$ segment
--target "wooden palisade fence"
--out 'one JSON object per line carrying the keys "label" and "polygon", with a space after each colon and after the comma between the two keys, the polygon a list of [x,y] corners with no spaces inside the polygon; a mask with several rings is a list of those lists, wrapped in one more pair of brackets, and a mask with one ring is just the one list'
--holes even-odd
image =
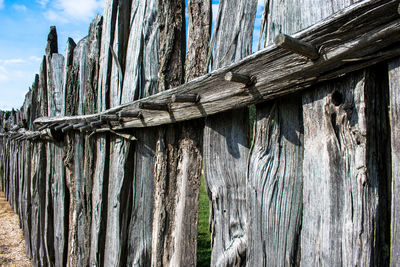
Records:
{"label": "wooden palisade fence", "polygon": [[[211,266],[383,266],[400,264],[400,145],[399,141],[400,49],[400,10],[398,0],[286,0],[266,0],[261,27],[259,51],[251,55],[254,23],[259,0],[220,0],[218,14],[212,14],[212,1],[189,0],[186,7],[184,0],[106,0],[103,16],[97,16],[91,23],[88,36],[76,43],[69,38],[64,56],[58,53],[56,27],[51,28],[43,61],[21,109],[0,117],[0,183],[10,202],[20,217],[29,255],[36,266],[195,266],[200,181],[203,169],[210,203]],[[254,125],[250,125],[248,107],[255,103],[256,117]]]}

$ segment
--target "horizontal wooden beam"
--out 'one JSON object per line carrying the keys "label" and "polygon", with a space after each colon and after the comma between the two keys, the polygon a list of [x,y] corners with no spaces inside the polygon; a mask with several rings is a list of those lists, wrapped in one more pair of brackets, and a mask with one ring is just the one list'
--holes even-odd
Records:
{"label": "horizontal wooden beam", "polygon": [[[212,72],[171,90],[165,91],[149,97],[113,108],[99,114],[69,117],[45,117],[37,119],[35,123],[40,126],[46,123],[60,122],[77,123],[84,121],[95,120],[100,115],[110,115],[125,111],[137,111],[142,110],[143,118],[124,117],[122,123],[112,121],[97,128],[96,132],[121,129],[154,126],[203,117],[276,98],[305,89],[317,83],[339,77],[353,71],[358,70],[388,59],[400,56],[400,18],[398,12],[398,0],[364,0],[349,7],[321,22],[293,36],[293,40],[312,45],[319,49],[319,58],[315,60],[309,60],[289,50],[272,45],[232,65]],[[189,102],[171,102],[173,96],[185,94],[198,95],[201,100],[197,103]],[[228,73],[243,75],[249,77],[256,82],[250,86],[243,87],[249,83],[243,81],[239,83],[227,80]],[[149,103],[171,103],[163,104],[163,108],[154,109],[148,108]]]}

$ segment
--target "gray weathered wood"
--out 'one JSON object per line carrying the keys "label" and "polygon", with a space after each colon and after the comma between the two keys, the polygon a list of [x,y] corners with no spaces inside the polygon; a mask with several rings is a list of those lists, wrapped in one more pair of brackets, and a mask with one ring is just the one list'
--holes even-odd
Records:
{"label": "gray weathered wood", "polygon": [[[176,182],[175,213],[173,224],[174,229],[171,249],[172,249],[170,265],[175,266],[196,266],[197,260],[198,215],[199,203],[200,184],[202,169],[202,145],[204,122],[203,120],[187,122],[183,123],[175,129],[179,135],[179,140],[177,144]],[[206,1],[190,0],[187,7],[188,13],[188,48],[186,56],[185,69],[185,81],[187,82],[207,73],[208,60],[206,56],[208,51],[211,32],[211,1]],[[173,95],[172,101],[177,102],[197,102],[201,99],[198,95],[188,94]]]}
{"label": "gray weathered wood", "polygon": [[248,239],[247,266],[297,266],[300,254],[299,239],[301,227],[302,203],[302,177],[303,136],[301,106],[300,97],[288,97],[257,105],[257,120],[255,137],[249,162],[247,194],[248,220]]}
{"label": "gray weathered wood", "polygon": [[[206,119],[203,142],[205,175],[207,191],[210,199],[210,225],[212,244],[211,266],[218,266],[245,265],[247,243],[246,231],[247,223],[246,200],[246,173],[249,148],[249,126],[247,109],[240,109],[217,115]],[[215,40],[213,69],[228,65],[243,58],[251,53],[253,27],[257,6],[257,1],[221,1],[214,33]],[[247,74],[239,71],[235,71],[242,74]],[[225,187],[225,183],[231,186]]]}
{"label": "gray weathered wood", "polygon": [[167,103],[159,103],[147,102],[143,102],[139,104],[139,107],[140,109],[151,110],[168,111],[169,109],[169,107]]}
{"label": "gray weathered wood", "polygon": [[[96,144],[95,139],[90,137],[89,135],[85,135],[85,143],[84,168],[83,172],[84,178],[84,203],[83,208],[84,224],[81,230],[83,233],[83,253],[80,263],[84,266],[90,266],[91,234],[92,212],[92,196],[94,172],[95,170],[96,152],[95,148]],[[84,109],[85,114],[97,113],[97,90],[99,67],[99,57],[101,34],[103,20],[101,15],[97,15],[90,25],[88,38],[88,42],[87,77],[85,85],[85,97],[86,101]]]}
{"label": "gray weathered wood", "polygon": [[390,266],[398,266],[400,262],[400,201],[399,197],[400,191],[400,167],[398,163],[400,162],[400,127],[399,123],[400,107],[400,60],[397,58],[389,63],[389,74],[390,96],[390,114],[391,136],[391,144],[392,168],[391,170],[392,176],[391,194],[392,192],[391,207],[392,208],[391,215],[391,239],[390,262]]}
{"label": "gray weathered wood", "polygon": [[[106,224],[107,204],[108,170],[108,166],[107,162],[109,157],[108,136],[104,134],[102,135],[96,135],[96,159],[93,179],[92,198],[92,211],[91,230],[90,253],[90,265],[104,265],[105,228]],[[106,110],[109,106],[109,98],[107,94],[107,87],[109,89],[111,68],[110,66],[112,58],[110,47],[113,41],[115,25],[115,16],[116,8],[112,0],[106,0],[105,5],[103,19],[100,45],[99,46],[99,59],[97,101],[97,108],[98,112]]]}
{"label": "gray weathered wood", "polygon": [[[129,226],[127,265],[131,266],[146,266],[150,265],[151,259],[151,250],[153,215],[154,172],[154,159],[155,151],[156,129],[151,128],[134,131],[134,134],[138,139],[131,148],[134,152],[133,161],[133,185],[131,216]],[[140,72],[143,79],[140,86],[135,86],[135,99],[144,97],[155,93],[157,90],[158,76],[158,48],[159,34],[157,18],[158,1],[154,0],[148,0],[144,1],[134,1],[132,4],[132,12],[135,8],[139,9],[134,18],[135,23],[131,29],[129,44],[130,50],[128,54],[126,69],[132,68],[128,62],[138,62],[141,67]],[[136,77],[133,81],[127,76],[125,77],[124,86],[135,84],[135,80],[139,78],[135,71],[131,78]],[[142,42],[142,58],[137,58],[138,54],[138,41]]]}
{"label": "gray weathered wood", "polygon": [[379,66],[349,75],[335,82],[318,87],[303,96],[304,136],[304,153],[303,174],[304,178],[303,197],[303,217],[301,237],[301,266],[363,266],[367,265],[387,266],[389,262],[389,223],[388,170],[387,166],[389,137],[388,132],[388,85],[385,66]]}
{"label": "gray weathered wood", "polygon": [[[306,60],[302,57],[275,47],[271,46],[231,66],[217,70],[175,89],[160,93],[142,101],[151,102],[157,102],[168,101],[174,93],[195,93],[201,96],[200,105],[181,104],[171,105],[171,114],[152,111],[144,113],[144,120],[136,119],[129,119],[122,125],[114,128],[146,127],[202,117],[278,97],[304,89],[315,83],[336,78],[346,73],[372,65],[384,60],[395,57],[400,53],[400,49],[389,46],[399,41],[397,37],[400,30],[396,12],[397,4],[396,0],[372,1],[366,0],[345,9],[339,13],[330,17],[326,20],[293,36],[301,40],[309,42],[318,47],[323,46],[320,59],[316,61]],[[225,82],[224,75],[230,71],[245,74],[251,73],[258,81],[250,94],[244,94],[240,84]],[[140,100],[114,109],[119,111],[124,109],[137,110]],[[46,122],[61,121],[65,118],[43,118],[36,120],[38,124]],[[67,118],[72,121],[83,118]],[[370,20],[374,23],[364,23]]]}
{"label": "gray weathered wood", "polygon": [[173,96],[172,94],[171,101],[174,102],[178,102],[183,103],[187,102],[196,103],[200,101],[200,96],[196,94],[174,94]]}
{"label": "gray weathered wood", "polygon": [[[47,196],[49,192],[46,191],[46,164],[47,160],[46,155],[46,143],[38,143],[35,153],[37,158],[36,164],[34,166],[35,170],[34,174],[36,177],[36,184],[34,184],[36,193],[36,203],[38,203],[38,216],[35,222],[37,224],[38,246],[36,246],[38,254],[38,263],[41,265],[47,265],[47,250],[48,248],[45,240],[47,236],[48,232],[46,232],[46,211],[45,209]],[[48,62],[47,56],[44,56],[40,72],[39,79],[40,111],[40,115],[44,114],[48,117],[48,96],[47,81],[48,73],[47,69],[48,67],[46,62]],[[48,42],[48,47],[53,47],[51,38]],[[50,38],[52,35],[52,27],[49,36]]]}
{"label": "gray weathered wood", "polygon": [[[112,135],[110,139],[109,176],[108,191],[108,197],[107,218],[104,265],[107,266],[125,266],[127,258],[126,251],[128,235],[128,225],[130,217],[131,188],[133,167],[130,163],[132,159],[131,141]],[[125,97],[134,94],[136,84],[131,84],[127,85],[126,92],[121,91],[124,85],[124,74],[126,58],[129,51],[127,50],[131,24],[131,10],[132,0],[116,1],[116,22],[112,46],[113,57],[111,70],[110,91],[110,107],[114,107],[126,103]],[[114,115],[118,121],[119,119],[118,115]]]}
{"label": "gray weathered wood", "polygon": [[317,48],[314,46],[310,44],[291,37],[285,34],[279,34],[274,40],[274,42],[277,46],[288,50],[298,54],[306,57],[312,60],[315,60],[319,58],[319,54]]}
{"label": "gray weathered wood", "polygon": [[[74,133],[74,173],[75,177],[76,203],[73,217],[75,218],[74,224],[75,240],[72,240],[75,244],[74,250],[76,250],[74,255],[76,262],[74,263],[71,262],[72,266],[83,266],[87,260],[87,255],[89,252],[87,249],[87,237],[88,233],[85,231],[88,229],[87,224],[88,212],[86,205],[86,190],[88,181],[86,180],[84,175],[85,153],[85,136],[81,133]],[[87,105],[86,92],[87,78],[89,70],[88,67],[88,51],[89,43],[88,45],[89,38],[87,36],[79,42],[74,50],[73,61],[73,68],[79,68],[79,78],[76,83],[78,96],[77,103],[78,104],[77,115],[83,115],[85,111],[85,106]],[[85,124],[80,126],[79,128],[86,126],[86,121]]]}
{"label": "gray weathered wood", "polygon": [[[64,247],[62,243],[55,240],[61,236],[58,234],[64,230],[62,222],[66,214],[58,211],[64,211],[65,200],[63,190],[58,191],[54,190],[58,183],[63,184],[63,170],[64,168],[62,154],[63,154],[62,145],[51,142],[46,144],[46,156],[47,160],[46,169],[46,208],[45,213],[46,227],[45,231],[47,235],[45,239],[47,250],[47,260],[49,265],[55,264],[56,260],[56,256]],[[48,112],[50,116],[60,116],[61,112],[63,96],[64,57],[56,52],[52,46],[57,46],[57,36],[55,28],[52,28],[48,38],[51,40],[46,49],[46,56],[48,64],[47,70],[48,70],[47,90],[48,98]]]}
{"label": "gray weathered wood", "polygon": [[[156,266],[182,266],[181,248],[176,247],[176,241],[179,235],[177,231],[182,224],[176,221],[177,209],[176,201],[179,195],[178,191],[177,171],[179,133],[180,129],[178,124],[177,126],[159,127],[155,155],[154,178],[154,209],[152,235],[151,258],[151,265]],[[159,1],[158,6],[158,21],[160,24],[160,44],[159,57],[160,61],[159,76],[159,91],[163,91],[179,85],[183,83],[184,75],[185,29],[185,24],[184,20],[185,12],[185,2],[181,0],[175,0],[171,1]],[[144,108],[149,107],[150,102],[141,103]],[[164,110],[169,106],[164,104]],[[158,106],[162,103],[158,102]]]}

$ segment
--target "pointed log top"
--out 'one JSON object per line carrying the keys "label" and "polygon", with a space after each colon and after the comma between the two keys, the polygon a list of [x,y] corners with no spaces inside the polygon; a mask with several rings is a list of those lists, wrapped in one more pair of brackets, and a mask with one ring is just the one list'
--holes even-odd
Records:
{"label": "pointed log top", "polygon": [[47,57],[51,58],[52,54],[54,53],[58,53],[58,47],[57,34],[56,27],[51,25],[47,40],[46,55]]}

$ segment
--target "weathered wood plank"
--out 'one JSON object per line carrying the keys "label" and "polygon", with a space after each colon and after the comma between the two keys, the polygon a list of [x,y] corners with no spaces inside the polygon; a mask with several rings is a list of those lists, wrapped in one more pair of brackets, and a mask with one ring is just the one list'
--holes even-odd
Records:
{"label": "weathered wood plank", "polygon": [[[100,266],[104,265],[104,251],[106,235],[107,210],[108,186],[108,163],[110,155],[109,138],[106,134],[96,135],[96,158],[94,175],[93,179],[92,200],[92,218],[91,233],[90,256],[90,265]],[[117,1],[107,0],[105,4],[100,45],[99,60],[97,108],[99,112],[107,109],[110,105],[109,93],[106,92],[110,86],[110,82],[112,55],[110,49],[114,40],[114,33],[116,25],[116,7]]]}
{"label": "weathered wood plank", "polygon": [[[32,223],[35,223],[35,231],[32,231],[35,241],[32,246],[36,250],[34,254],[34,261],[39,265],[46,265],[47,263],[45,240],[45,224],[46,178],[46,152],[45,143],[39,142],[34,145],[33,153],[34,157],[32,167],[35,169],[31,172],[34,177],[32,179],[32,192],[34,192],[34,204],[36,209],[33,213]],[[38,97],[39,101],[40,111],[39,115],[48,115],[47,79],[47,71],[46,56],[44,56],[40,70],[39,79],[39,93]]]}
{"label": "weathered wood plank", "polygon": [[354,73],[334,82],[316,88],[303,96],[304,136],[304,154],[303,173],[304,177],[303,198],[303,219],[301,237],[301,266],[325,265],[332,266],[363,266],[367,265],[387,266],[389,261],[389,187],[388,152],[388,98],[387,91],[388,85],[385,65]]}
{"label": "weathered wood plank", "polygon": [[[84,266],[90,265],[90,255],[92,212],[92,193],[94,172],[95,170],[96,152],[95,148],[96,144],[95,139],[90,137],[89,135],[85,135],[84,167],[83,171],[84,181],[83,208],[83,219],[84,223],[81,228],[82,233],[80,235],[80,244],[83,243],[82,250],[83,252],[80,259],[80,263]],[[85,114],[92,114],[97,112],[97,89],[99,69],[99,58],[101,34],[103,21],[102,16],[97,15],[92,22],[89,29],[88,41],[87,70],[85,88],[85,103],[84,110]]]}
{"label": "weathered wood plank", "polygon": [[[175,126],[175,129],[179,135],[179,140],[177,144],[176,183],[175,212],[175,216],[173,220],[173,236],[171,249],[172,249],[170,265],[175,266],[196,266],[197,260],[197,243],[199,199],[200,184],[202,169],[202,144],[204,123],[203,119],[198,121],[193,121]],[[185,69],[185,80],[186,82],[205,74],[208,70],[208,64],[207,55],[209,48],[211,29],[211,1],[206,1],[190,0],[187,7],[188,13],[188,48],[186,56]],[[196,95],[194,101],[199,100]]]}
{"label": "weathered wood plank", "polygon": [[[83,133],[73,133],[74,143],[74,151],[73,155],[75,184],[73,185],[76,193],[73,210],[70,209],[70,213],[73,212],[73,216],[72,227],[69,228],[74,230],[73,240],[69,240],[69,242],[75,245],[70,248],[74,250],[73,255],[69,255],[69,263],[73,266],[83,266],[84,264],[85,255],[90,252],[85,250],[85,244],[87,232],[85,232],[86,228],[87,211],[85,207],[85,189],[88,182],[85,178],[84,173],[85,154],[84,153],[85,148],[84,137]],[[88,71],[88,39],[86,36],[84,39],[80,40],[74,50],[73,59],[73,68],[78,71],[78,78],[75,82],[77,96],[75,105],[77,106],[77,111],[76,115],[83,115],[86,103],[86,87]],[[71,261],[73,257],[75,261]]]}
{"label": "weathered wood plank", "polygon": [[400,108],[400,62],[399,58],[389,62],[389,74],[390,96],[390,115],[391,137],[392,175],[392,179],[391,192],[392,196],[391,203],[392,210],[391,215],[391,237],[390,262],[390,266],[398,266],[400,262],[400,201],[399,197],[400,191],[400,167],[398,163],[400,162],[400,126],[399,122]]}
{"label": "weathered wood plank", "polygon": [[[145,266],[150,265],[151,259],[151,248],[153,213],[154,171],[155,141],[157,138],[156,129],[152,128],[135,131],[134,134],[138,139],[131,147],[133,151],[133,164],[132,199],[131,216],[128,228],[128,238],[127,265],[131,266]],[[126,61],[126,70],[130,69],[131,76],[126,74],[124,82],[123,97],[127,101],[133,97],[136,99],[150,95],[157,91],[159,61],[158,63],[159,32],[157,19],[158,5],[157,0],[150,0],[146,1],[132,1],[132,10],[133,22],[129,39],[128,48],[129,50]],[[128,91],[132,95],[126,94],[128,84],[135,90]],[[138,62],[136,67],[130,64],[134,62]],[[133,11],[137,9],[136,15]]]}
{"label": "weathered wood plank", "polygon": [[[64,214],[58,212],[64,209],[58,205],[64,205],[63,200],[57,203],[58,202],[53,202],[58,199],[58,193],[62,194],[62,192],[55,191],[53,188],[54,184],[63,179],[60,168],[63,169],[63,165],[62,152],[57,154],[56,158],[56,150],[59,150],[60,144],[47,143],[46,148],[46,156],[47,160],[46,169],[46,190],[45,231],[47,235],[45,239],[47,250],[47,260],[50,265],[55,263],[55,255],[60,248],[56,246],[55,239],[58,231],[57,227],[62,226],[57,224],[59,217],[64,216]],[[54,52],[51,55],[49,50],[50,59],[47,59],[48,63],[48,78],[47,82],[48,102],[48,111],[50,116],[60,116],[63,96],[64,59],[63,56]],[[49,35],[55,34],[54,42],[57,42],[55,29]],[[48,44],[48,49],[52,44]]]}
{"label": "weathered wood plank", "polygon": [[[131,209],[128,204],[131,202],[132,182],[132,175],[133,167],[130,163],[133,161],[132,157],[131,142],[116,136],[111,135],[110,140],[109,176],[108,191],[108,196],[107,219],[104,266],[125,266],[127,258],[126,253],[128,234],[128,227]],[[124,74],[126,58],[129,52],[135,52],[137,51],[127,50],[131,27],[135,24],[140,22],[134,21],[131,25],[131,9],[132,1],[129,0],[125,1],[117,1],[116,14],[116,23],[113,40],[112,49],[113,58],[112,61],[110,87],[110,107],[114,107],[127,102],[124,97],[133,95],[137,84],[127,84],[126,92],[123,92],[124,80]]]}
{"label": "weathered wood plank", "polygon": [[248,237],[247,266],[297,266],[300,254],[299,239],[301,227],[302,203],[302,182],[303,136],[301,106],[299,97],[287,97],[262,104],[257,105],[257,117],[256,134],[249,162],[247,195],[248,219]]}
{"label": "weathered wood plank", "polygon": [[[151,264],[155,266],[188,266],[195,265],[196,261],[197,223],[197,201],[201,169],[201,162],[200,149],[201,143],[201,132],[192,133],[190,127],[184,129],[182,124],[158,128],[158,136],[156,148],[154,176],[154,208]],[[160,24],[160,50],[159,91],[167,90],[182,83],[184,79],[185,27],[185,1],[179,0],[175,1],[159,1],[158,19]],[[189,170],[190,166],[194,168]],[[188,174],[192,171],[192,175]]]}
{"label": "weathered wood plank", "polygon": [[[249,218],[248,235],[249,245],[247,254],[248,266],[298,266],[300,259],[300,235],[302,219],[302,211],[303,173],[302,169],[303,159],[303,123],[301,103],[301,97],[295,95],[257,105],[257,120],[255,138],[249,163],[248,182],[248,201]],[[314,14],[313,21],[309,21],[308,15],[314,12],[313,8],[321,9],[319,5],[312,6],[307,11],[302,9],[303,1],[291,0],[283,2],[271,0],[265,2],[265,11],[263,15],[262,33],[265,43],[269,45],[273,42],[277,45],[315,60],[319,57],[318,50],[311,44],[296,40],[279,33],[292,34],[310,26],[325,17]],[[290,44],[303,47],[300,51]],[[329,3],[321,3],[321,5],[330,5],[333,1]]]}
{"label": "weathered wood plank", "polygon": [[[246,199],[246,174],[249,149],[249,126],[247,109],[238,109],[206,118],[203,143],[204,157],[204,171],[207,191],[210,199],[210,225],[212,245],[211,266],[230,266],[234,265],[241,266],[245,264],[247,241],[246,232],[247,222]],[[220,1],[218,15],[213,38],[215,38],[213,69],[228,65],[243,58],[251,53],[253,27],[257,6],[257,1]]]}
{"label": "weathered wood plank", "polygon": [[[399,28],[397,9],[397,2],[393,0],[373,1],[366,0],[345,9],[322,22],[293,36],[318,47],[322,46],[320,59],[314,62],[272,46],[252,55],[241,61],[228,67],[220,69],[177,88],[156,95],[143,100],[149,102],[159,102],[168,101],[174,93],[195,93],[200,95],[201,99],[199,105],[177,103],[171,107],[171,113],[148,111],[144,115],[144,120],[136,119],[126,119],[124,124],[114,128],[141,127],[146,127],[202,117],[274,98],[307,88],[311,85],[328,79],[332,79],[349,72],[366,67],[386,59],[395,57],[400,53],[399,49],[391,45],[399,42]],[[224,76],[229,71],[246,74],[250,74],[256,78],[257,82],[254,88],[247,93],[239,84],[229,83],[224,80]],[[137,110],[141,100],[107,111],[111,113],[122,109]],[[67,119],[72,121],[81,119],[77,118],[46,118],[38,119],[35,123],[41,123]]]}

